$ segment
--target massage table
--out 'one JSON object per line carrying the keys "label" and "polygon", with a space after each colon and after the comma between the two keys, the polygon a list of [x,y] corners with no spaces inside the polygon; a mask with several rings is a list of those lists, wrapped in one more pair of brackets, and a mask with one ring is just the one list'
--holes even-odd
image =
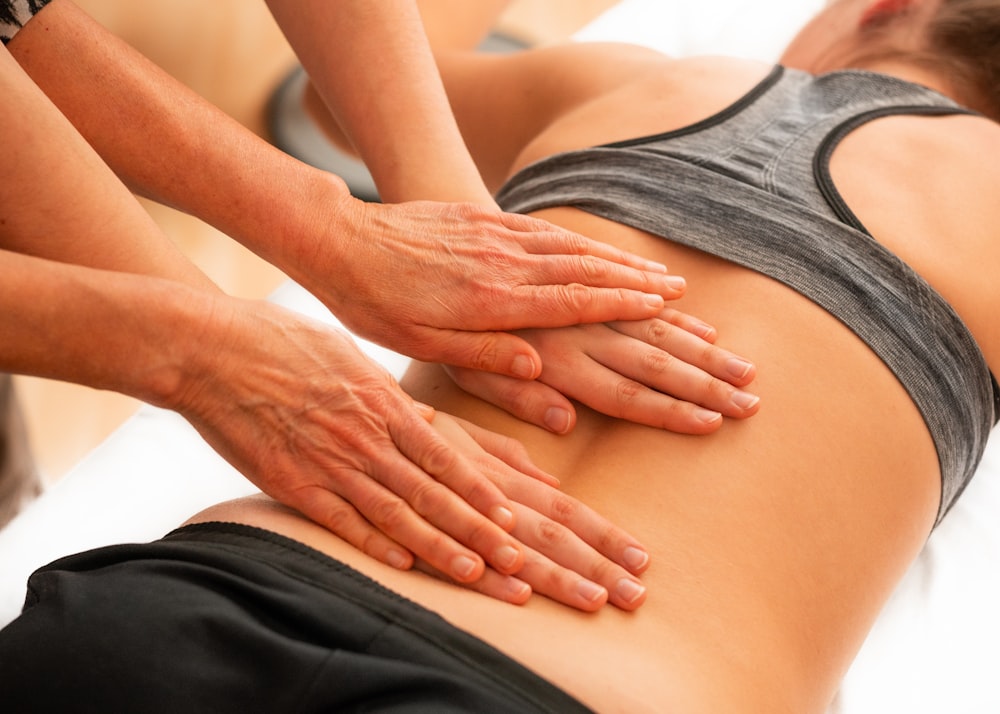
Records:
{"label": "massage table", "polygon": [[[1000,711],[1000,612],[1000,479],[1000,442],[993,438],[975,478],[943,523],[937,528],[883,610],[827,714],[981,714]],[[199,510],[219,501],[255,492],[255,488],[205,444],[190,424],[174,413],[145,406],[0,532],[0,627],[16,616],[23,601],[26,578],[34,569],[60,556],[108,544],[156,539]],[[798,26],[823,4],[821,0],[712,0],[698,4],[675,0],[624,0],[577,33],[577,41],[621,40],[655,47],[674,55],[709,53],[738,54],[773,61]],[[289,281],[269,298],[276,303],[334,325],[339,325],[326,309],[299,286]],[[405,371],[408,359],[360,339],[362,349],[398,377]]]}

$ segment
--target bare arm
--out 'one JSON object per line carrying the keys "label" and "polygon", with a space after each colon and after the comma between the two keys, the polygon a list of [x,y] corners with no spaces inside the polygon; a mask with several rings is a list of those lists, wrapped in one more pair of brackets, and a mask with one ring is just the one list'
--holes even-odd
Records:
{"label": "bare arm", "polygon": [[[292,506],[380,560],[408,568],[415,556],[462,582],[475,581],[487,563],[505,573],[519,570],[524,559],[520,544],[503,530],[511,526],[512,502],[497,488],[493,461],[475,462],[454,452],[428,425],[411,400],[385,372],[365,357],[348,337],[269,304],[243,301],[225,296],[175,250],[126,189],[2,48],[0,52],[0,137],[4,138],[5,161],[0,164],[0,183],[11,188],[0,200],[0,370],[64,380],[124,393],[183,414],[217,451],[264,491]],[[517,472],[539,473],[507,448],[497,450],[501,457],[513,453]]]}
{"label": "bare arm", "polygon": [[383,0],[374,3],[367,0],[267,0],[270,7],[322,98],[370,170],[384,200],[391,203],[416,197],[445,201],[466,201],[492,205],[492,201],[466,148],[451,111],[414,0]]}
{"label": "bare arm", "polygon": [[500,330],[616,318],[640,318],[654,314],[675,291],[660,267],[539,222],[470,204],[413,203],[396,206],[368,205],[351,198],[340,179],[308,167],[275,149],[169,77],[66,0],[52,0],[11,42],[8,49],[132,190],[198,216],[237,239],[304,285],[356,332],[417,358],[438,360],[523,377],[538,374],[539,356],[527,342]]}

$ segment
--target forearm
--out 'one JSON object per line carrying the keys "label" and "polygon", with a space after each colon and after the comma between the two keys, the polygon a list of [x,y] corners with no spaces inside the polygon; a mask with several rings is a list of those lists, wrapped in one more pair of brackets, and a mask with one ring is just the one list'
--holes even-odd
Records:
{"label": "forearm", "polygon": [[54,260],[104,269],[154,275],[209,288],[212,283],[166,239],[134,198],[66,120],[30,80],[6,51],[0,48],[0,89],[5,101],[0,107],[0,136],[4,137],[4,160],[0,164],[0,185],[10,188],[1,197],[0,248]]}
{"label": "forearm", "polygon": [[372,173],[384,201],[393,202],[416,199],[477,202],[492,206],[492,200],[469,156],[452,114],[413,0],[341,0],[332,3],[321,0],[268,0],[269,6],[295,50],[321,96]]}
{"label": "forearm", "polygon": [[[324,232],[316,229],[317,221],[336,236],[352,228],[357,207],[341,180],[302,163],[277,150],[151,63],[134,49],[111,34],[68,0],[55,0],[21,30],[7,48],[117,174],[134,192],[199,217],[295,277],[318,249],[316,243]],[[327,241],[322,250],[337,253],[338,246]]]}
{"label": "forearm", "polygon": [[190,372],[200,351],[212,349],[208,327],[217,317],[213,307],[222,295],[161,279],[71,265],[0,250],[0,371],[50,378],[123,393],[159,406],[172,407],[181,392],[185,374]]}

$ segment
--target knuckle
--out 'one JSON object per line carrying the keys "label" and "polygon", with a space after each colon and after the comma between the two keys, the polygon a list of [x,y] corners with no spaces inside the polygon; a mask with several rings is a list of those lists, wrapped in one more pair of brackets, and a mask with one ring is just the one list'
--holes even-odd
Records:
{"label": "knuckle", "polygon": [[458,457],[457,453],[445,442],[441,440],[436,440],[427,446],[421,459],[420,464],[423,469],[434,477],[438,477],[449,473],[455,468]]}
{"label": "knuckle", "polygon": [[602,281],[608,277],[610,270],[610,266],[605,260],[592,256],[580,256],[579,262],[580,272],[585,278],[589,284],[593,284]]}
{"label": "knuckle", "polygon": [[[492,500],[495,491],[491,483],[484,478],[474,478],[462,492],[462,498],[468,503],[473,505],[486,503]],[[485,468],[482,473],[491,474],[491,470]]]}
{"label": "knuckle", "polygon": [[485,519],[481,518],[476,520],[475,525],[466,531],[465,545],[479,552],[490,550],[490,545],[492,544],[497,533],[497,528]]}
{"label": "knuckle", "polygon": [[558,286],[558,299],[567,308],[574,310],[579,310],[589,306],[592,301],[592,293],[587,287],[581,284],[575,283],[571,284]]}
{"label": "knuckle", "polygon": [[530,460],[529,452],[522,442],[509,436],[503,436],[500,442],[499,448],[501,453],[505,455],[506,459],[515,463],[522,463]]}
{"label": "knuckle", "polygon": [[585,574],[588,578],[598,583],[606,583],[614,581],[623,574],[620,568],[612,562],[605,558],[601,557],[596,559],[590,566]]}
{"label": "knuckle", "polygon": [[557,493],[554,497],[549,508],[550,517],[555,521],[564,526],[574,521],[579,511],[579,503],[565,494]]}
{"label": "knuckle", "polygon": [[581,235],[576,233],[565,232],[561,232],[557,235],[565,242],[566,251],[573,254],[584,255],[590,250],[590,241]]}
{"label": "knuckle", "polygon": [[622,411],[636,402],[642,389],[641,385],[634,381],[626,379],[622,379],[617,382],[614,388],[614,397],[615,403]]}
{"label": "knuckle", "polygon": [[565,527],[552,520],[543,519],[538,524],[536,528],[536,536],[543,550],[547,548],[553,548],[558,546],[565,542],[567,537],[567,531]]}
{"label": "knuckle", "polygon": [[367,510],[366,517],[384,532],[390,534],[399,530],[410,514],[410,508],[407,503],[395,496],[387,496],[380,499]]}
{"label": "knuckle", "polygon": [[710,397],[717,399],[727,399],[735,390],[727,383],[709,374],[705,374],[702,378],[701,393]]}
{"label": "knuckle", "polygon": [[447,496],[450,492],[447,488],[434,481],[424,481],[415,487],[407,499],[411,508],[423,517],[431,517],[441,512],[445,507]]}
{"label": "knuckle", "polygon": [[499,355],[499,350],[496,337],[490,336],[483,336],[479,346],[472,358],[472,363],[475,369],[484,371],[491,372],[497,363]]}
{"label": "knuckle", "polygon": [[677,358],[670,353],[659,349],[645,350],[640,357],[640,366],[643,373],[657,375],[663,374],[671,370],[675,364]]}
{"label": "knuckle", "polygon": [[654,345],[658,345],[665,344],[676,328],[663,320],[656,319],[646,321],[643,327],[642,335],[642,339],[649,344]]}
{"label": "knuckle", "polygon": [[710,343],[705,343],[700,349],[698,355],[701,364],[719,364],[724,358],[724,351]]}
{"label": "knuckle", "polygon": [[356,510],[344,502],[338,501],[329,505],[320,512],[316,514],[314,518],[329,530],[344,538],[348,538],[358,519]]}

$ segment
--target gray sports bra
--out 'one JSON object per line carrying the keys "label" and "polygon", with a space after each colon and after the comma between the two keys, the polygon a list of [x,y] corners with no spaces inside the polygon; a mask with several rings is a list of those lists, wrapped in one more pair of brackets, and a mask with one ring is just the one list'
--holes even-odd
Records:
{"label": "gray sports bra", "polygon": [[551,156],[520,171],[499,191],[498,202],[508,211],[527,212],[555,206],[571,206],[711,254],[762,273],[793,288],[842,321],[873,349],[902,383],[921,412],[934,440],[942,474],[942,493],[938,516],[939,522],[972,477],[1000,408],[1000,393],[979,348],[961,319],[939,294],[902,261],[875,241],[842,200],[829,175],[829,159],[838,142],[855,128],[878,117],[897,114],[951,114],[968,112],[934,91],[881,74],[846,70],[819,76],[778,67],[752,91],[721,113],[680,130]]}

